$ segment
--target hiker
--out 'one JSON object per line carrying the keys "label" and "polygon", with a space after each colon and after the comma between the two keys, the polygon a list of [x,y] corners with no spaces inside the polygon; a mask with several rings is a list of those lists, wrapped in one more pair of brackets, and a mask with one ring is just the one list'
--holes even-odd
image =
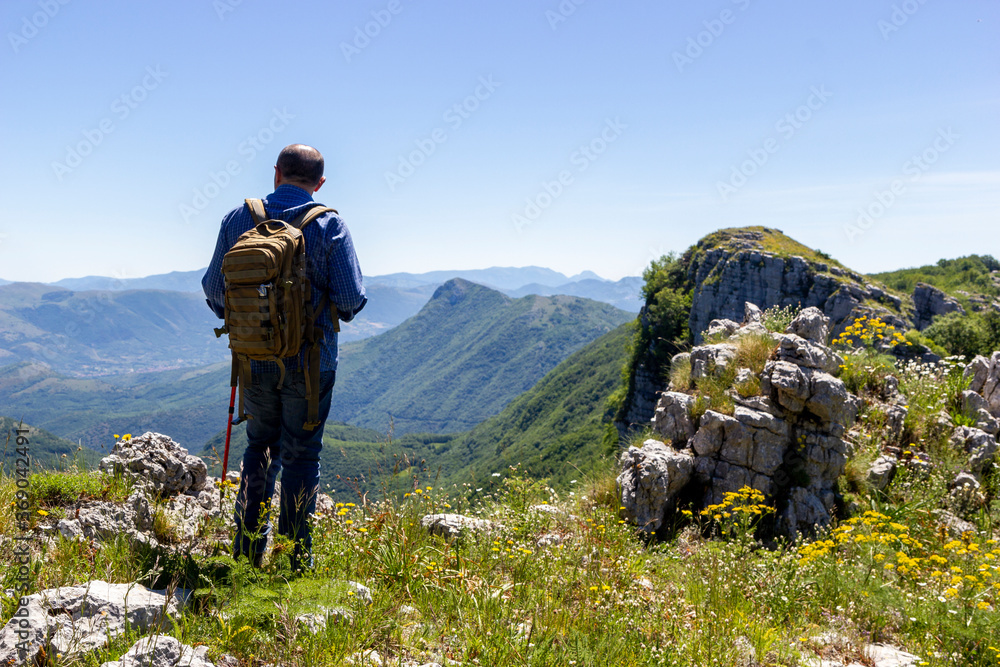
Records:
{"label": "hiker", "polygon": [[[271,528],[269,508],[278,472],[283,470],[279,507],[278,533],[296,541],[291,561],[293,571],[312,567],[311,537],[306,518],[315,511],[324,425],[330,408],[338,357],[338,320],[351,321],[367,302],[361,271],[349,230],[335,210],[317,206],[311,196],[325,184],[323,156],[312,147],[295,143],[281,150],[274,168],[274,191],[262,200],[248,200],[223,218],[214,254],[202,282],[209,306],[227,325],[216,333],[228,332],[233,353],[233,383],[240,386],[240,416],[247,416],[247,443],[234,516],[236,527],[232,556],[247,556],[256,567],[260,565]],[[274,223],[261,227],[279,230],[288,243],[304,243],[304,280],[298,307],[288,295],[293,281],[283,274],[280,280],[254,279],[248,259],[237,257],[263,218],[301,225],[301,237],[288,226]],[[287,357],[272,349],[253,355],[254,348],[265,348],[280,335],[302,335],[299,353]],[[300,328],[285,326],[289,322],[301,322]],[[249,275],[251,284],[237,284]],[[284,351],[297,345],[285,341]]]}

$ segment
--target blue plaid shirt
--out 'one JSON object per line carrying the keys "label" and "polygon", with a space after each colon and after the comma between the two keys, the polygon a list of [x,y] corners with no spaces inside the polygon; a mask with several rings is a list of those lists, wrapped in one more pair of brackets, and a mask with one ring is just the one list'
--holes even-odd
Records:
{"label": "blue plaid shirt", "polygon": [[[321,371],[336,371],[338,359],[337,336],[328,309],[335,305],[341,321],[350,321],[365,305],[367,300],[359,264],[348,228],[339,216],[328,211],[307,225],[303,231],[306,248],[307,274],[312,284],[312,302],[314,307],[318,305],[325,290],[329,297],[328,304],[318,316],[324,336],[321,352]],[[224,297],[225,285],[221,270],[224,255],[236,242],[241,235],[254,227],[253,219],[246,204],[228,213],[223,219],[214,254],[202,282],[209,306],[219,318],[224,318]],[[313,200],[310,193],[295,186],[283,184],[263,200],[268,217],[289,222],[302,213]],[[252,363],[251,373],[279,372],[275,362],[256,362]],[[298,358],[290,358],[283,361],[287,370],[299,369],[304,348]]]}

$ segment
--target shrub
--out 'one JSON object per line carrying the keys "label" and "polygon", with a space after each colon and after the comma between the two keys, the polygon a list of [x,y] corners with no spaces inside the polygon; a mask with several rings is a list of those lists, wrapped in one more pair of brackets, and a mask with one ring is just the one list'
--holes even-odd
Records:
{"label": "shrub", "polygon": [[798,306],[787,306],[783,307],[775,306],[763,310],[763,324],[769,331],[777,333],[782,333],[800,312],[801,308]]}

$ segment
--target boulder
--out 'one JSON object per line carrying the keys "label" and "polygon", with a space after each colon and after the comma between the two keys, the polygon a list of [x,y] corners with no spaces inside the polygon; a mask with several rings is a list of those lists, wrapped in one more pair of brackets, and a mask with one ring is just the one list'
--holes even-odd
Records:
{"label": "boulder", "polygon": [[691,363],[691,379],[695,380],[712,375],[721,374],[735,360],[736,350],[735,345],[724,343],[697,347],[692,350],[690,359]]}
{"label": "boulder", "polygon": [[966,368],[965,374],[970,380],[969,390],[979,395],[984,399],[985,405],[980,404],[976,407],[987,409],[994,418],[1000,419],[1000,351],[995,351],[989,359],[982,356],[975,357]]}
{"label": "boulder", "polygon": [[133,631],[145,632],[164,628],[166,616],[176,617],[183,603],[183,590],[169,597],[165,591],[151,590],[139,584],[114,584],[97,580],[81,585],[49,589],[27,597],[27,610],[31,635],[28,639],[31,656],[18,656],[16,645],[19,641],[17,619],[9,621],[0,634],[0,664],[15,658],[18,664],[32,657],[45,642],[50,642],[54,651],[62,654],[67,660],[100,647],[129,628]]}
{"label": "boulder", "polygon": [[891,482],[895,474],[897,466],[897,462],[895,458],[890,456],[881,456],[872,463],[867,474],[867,483],[879,491],[884,491]]}
{"label": "boulder", "polygon": [[741,327],[738,323],[730,319],[715,319],[710,322],[708,327],[704,333],[704,338],[714,338],[716,337],[727,338],[737,331]]}
{"label": "boulder", "polygon": [[914,325],[919,331],[929,327],[935,317],[953,312],[958,312],[964,315],[965,311],[959,302],[939,289],[924,283],[917,283],[913,293],[914,313]]}
{"label": "boulder", "polygon": [[208,660],[207,654],[209,649],[208,645],[202,645],[195,648],[182,643],[174,637],[168,635],[156,634],[139,640],[117,661],[103,663],[101,667],[214,667],[214,663]]}
{"label": "boulder", "polygon": [[150,431],[139,437],[118,441],[110,455],[101,460],[99,468],[109,472],[121,472],[130,476],[138,486],[148,486],[160,496],[170,496],[182,493],[199,494],[205,487],[207,476],[207,466],[203,460],[194,456],[167,436]]}
{"label": "boulder", "polygon": [[421,518],[421,525],[431,533],[449,539],[456,538],[464,534],[490,532],[498,528],[497,524],[487,520],[470,517],[454,513],[427,515]]}
{"label": "boulder", "polygon": [[673,504],[676,495],[690,480],[693,470],[694,459],[689,450],[673,450],[664,443],[652,439],[644,441],[642,448],[632,447],[623,453],[620,462],[620,473],[617,480],[621,493],[621,504],[626,518],[645,532],[652,533],[661,527],[666,510]]}
{"label": "boulder", "polygon": [[953,448],[969,453],[969,466],[972,473],[980,478],[996,455],[998,448],[998,444],[996,438],[988,433],[977,428],[961,426],[955,428],[949,441]]}
{"label": "boulder", "polygon": [[830,332],[830,319],[819,308],[809,307],[800,311],[785,330],[785,334],[792,334],[813,343],[825,345]]}
{"label": "boulder", "polygon": [[760,307],[751,302],[748,301],[744,303],[744,309],[743,326],[754,323],[763,324],[764,318],[764,314]]}
{"label": "boulder", "polygon": [[660,396],[653,419],[653,431],[676,445],[683,445],[694,435],[695,429],[690,416],[691,408],[694,402],[694,398],[688,394],[667,391]]}
{"label": "boulder", "polygon": [[830,374],[837,373],[845,360],[838,354],[826,347],[794,334],[785,334],[778,337],[778,348],[775,354],[778,360],[789,362],[804,368],[816,369]]}

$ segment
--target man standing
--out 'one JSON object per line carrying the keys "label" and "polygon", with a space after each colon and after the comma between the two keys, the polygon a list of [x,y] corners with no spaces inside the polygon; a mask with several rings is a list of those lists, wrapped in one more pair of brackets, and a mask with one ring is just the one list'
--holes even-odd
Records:
{"label": "man standing", "polygon": [[[337,214],[328,210],[303,228],[306,251],[306,272],[312,288],[311,302],[314,309],[328,296],[324,308],[314,316],[323,334],[320,353],[319,426],[306,431],[308,405],[304,367],[305,345],[298,355],[284,359],[284,377],[275,361],[254,361],[251,365],[251,384],[242,388],[246,412],[248,446],[245,453],[235,513],[236,533],[233,549],[234,557],[247,556],[255,566],[260,564],[271,528],[265,515],[263,527],[261,513],[268,510],[278,472],[283,470],[279,509],[278,533],[296,541],[291,560],[293,571],[312,566],[311,541],[307,518],[314,512],[319,479],[319,463],[325,421],[328,415],[338,358],[335,318],[349,322],[367,303],[362,275],[349,230]],[[314,205],[312,196],[324,183],[324,159],[317,149],[297,143],[281,150],[274,168],[274,191],[262,201],[268,218],[290,222]],[[224,216],[213,257],[202,283],[210,307],[220,319],[224,317],[223,257],[243,234],[255,226],[248,205],[243,205]]]}

